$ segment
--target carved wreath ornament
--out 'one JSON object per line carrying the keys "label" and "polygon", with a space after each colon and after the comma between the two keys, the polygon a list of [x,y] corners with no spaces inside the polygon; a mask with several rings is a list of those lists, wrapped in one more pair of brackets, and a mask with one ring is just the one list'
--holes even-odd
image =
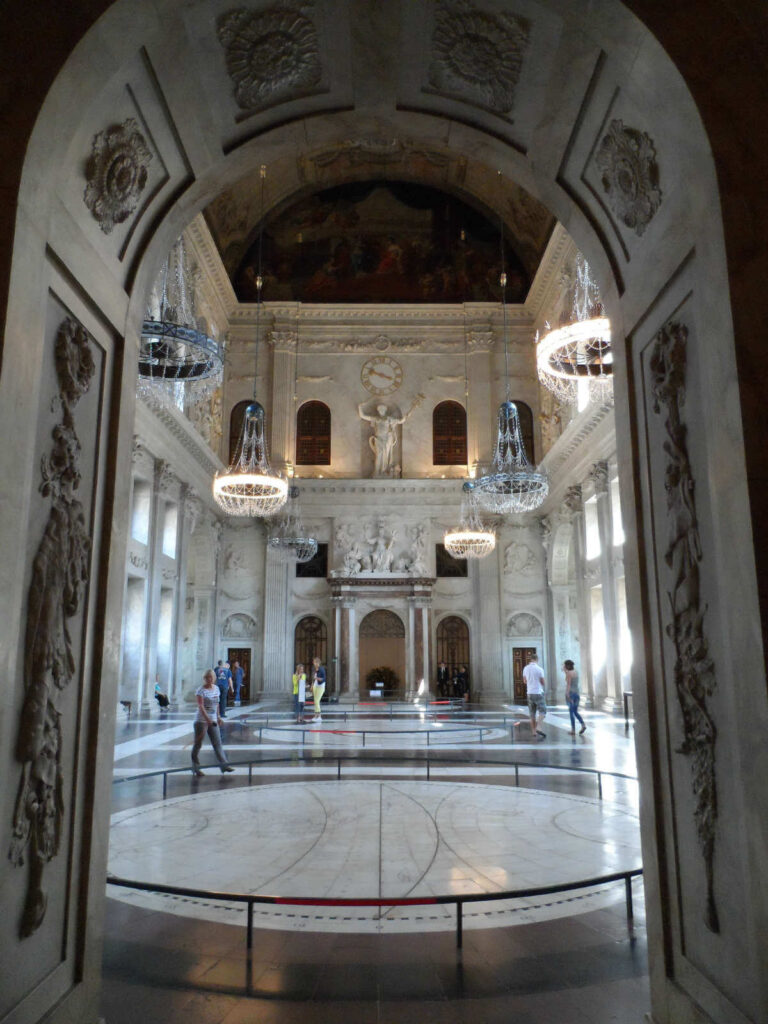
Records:
{"label": "carved wreath ornament", "polygon": [[116,225],[124,222],[135,210],[141,193],[146,186],[148,175],[148,165],[152,159],[152,155],[135,119],[129,118],[121,124],[112,126],[94,136],[91,154],[86,163],[85,172],[87,183],[83,197],[86,205],[105,234],[110,234]]}
{"label": "carved wreath ornament", "polygon": [[665,484],[667,511],[667,546],[664,557],[667,568],[667,597],[669,612],[666,632],[675,647],[674,681],[682,717],[684,737],[678,752],[690,757],[698,842],[704,859],[707,885],[705,922],[713,932],[720,931],[714,895],[713,870],[717,805],[715,755],[716,727],[707,702],[717,684],[703,623],[707,607],[701,603],[699,566],[702,556],[694,493],[695,486],[686,441],[687,429],[680,416],[685,394],[687,328],[683,324],[669,323],[658,333],[650,359],[651,383],[654,412],[665,413]]}
{"label": "carved wreath ornament", "polygon": [[646,133],[625,126],[619,118],[611,121],[607,134],[602,139],[596,154],[596,163],[601,173],[601,183],[612,211],[625,225],[641,235],[661,204],[662,192],[659,186],[659,172],[654,144]]}
{"label": "carved wreath ornament", "polygon": [[44,920],[47,900],[42,884],[44,868],[59,852],[64,812],[62,765],[62,732],[59,694],[75,679],[76,658],[68,623],[78,612],[89,577],[91,542],[83,506],[75,496],[80,482],[80,443],[75,430],[73,411],[80,398],[88,391],[95,371],[88,333],[76,320],[68,318],[60,325],[54,349],[62,417],[52,432],[53,444],[50,453],[41,459],[41,494],[52,499],[48,520],[32,564],[32,575],[28,594],[24,665],[25,694],[15,754],[22,767],[15,802],[9,859],[16,865],[29,864],[26,900],[19,931],[22,938],[32,934]]}
{"label": "carved wreath ornament", "polygon": [[239,8],[223,14],[217,24],[218,37],[225,50],[226,68],[235,88],[235,100],[241,108],[248,111],[261,108],[284,93],[303,93],[319,84],[322,75],[317,33],[314,25],[298,6],[285,3],[260,11]]}
{"label": "carved wreath ornament", "polygon": [[500,114],[508,113],[512,107],[529,35],[529,23],[520,17],[480,10],[466,0],[445,0],[437,5],[432,43],[433,54],[429,72],[429,83],[436,90],[486,107]]}

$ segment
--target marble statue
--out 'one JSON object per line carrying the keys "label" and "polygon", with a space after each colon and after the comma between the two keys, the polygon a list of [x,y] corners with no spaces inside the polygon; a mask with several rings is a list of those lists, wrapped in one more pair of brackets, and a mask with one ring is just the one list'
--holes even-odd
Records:
{"label": "marble statue", "polygon": [[372,424],[372,434],[369,438],[369,444],[375,456],[374,477],[384,477],[391,476],[394,468],[393,457],[397,441],[397,435],[396,428],[407,420],[414,410],[424,399],[424,394],[418,394],[408,410],[401,418],[389,413],[387,405],[379,404],[376,408],[376,415],[366,414],[363,410],[364,403],[359,403],[358,412],[361,419]]}

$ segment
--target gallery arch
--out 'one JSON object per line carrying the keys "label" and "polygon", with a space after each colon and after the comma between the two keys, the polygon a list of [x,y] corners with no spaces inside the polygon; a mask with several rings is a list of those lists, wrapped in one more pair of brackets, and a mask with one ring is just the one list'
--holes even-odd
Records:
{"label": "gallery arch", "polygon": [[[649,930],[661,956],[651,970],[655,1021],[763,1019],[767,1001],[760,860],[740,824],[768,817],[760,772],[721,771],[721,765],[761,764],[768,723],[758,573],[766,555],[752,549],[753,524],[763,521],[764,445],[743,443],[762,436],[763,397],[749,366],[764,332],[752,300],[764,275],[751,225],[763,225],[760,161],[738,111],[760,109],[763,62],[744,60],[763,17],[747,2],[740,23],[723,30],[721,4],[696,5],[701,32],[691,40],[681,12],[643,11],[660,42],[619,2],[585,12],[555,3],[534,4],[516,25],[506,47],[481,47],[516,59],[468,77],[452,62],[450,40],[464,36],[462,18],[510,34],[510,20],[480,0],[473,16],[449,4],[409,3],[398,8],[399,31],[374,39],[375,23],[351,6],[348,23],[320,1],[307,80],[275,70],[264,98],[256,80],[228,78],[226,48],[206,7],[136,2],[79,7],[67,29],[40,48],[34,12],[17,3],[8,24],[15,46],[4,95],[26,97],[7,156],[2,256],[7,298],[0,381],[2,436],[20,439],[0,453],[7,499],[0,508],[4,555],[0,604],[8,698],[0,745],[10,792],[29,775],[35,758],[16,759],[27,699],[39,698],[61,724],[62,847],[74,852],[75,872],[56,855],[40,866],[48,899],[26,884],[8,886],[1,941],[17,969],[0,996],[0,1017],[95,1020],[101,915],[112,713],[126,683],[136,676],[142,700],[154,673],[190,679],[215,658],[222,624],[258,606],[260,692],[279,693],[288,676],[291,622],[326,602],[343,694],[359,692],[356,618],[393,599],[414,643],[403,673],[429,678],[432,606],[472,615],[478,693],[490,696],[503,674],[505,613],[527,607],[543,624],[546,658],[555,663],[558,642],[538,521],[523,521],[515,543],[533,552],[519,570],[477,565],[466,579],[434,585],[434,544],[459,503],[431,468],[428,402],[413,404],[436,376],[441,389],[461,387],[466,336],[470,371],[469,463],[480,465],[491,457],[492,412],[504,395],[499,309],[483,295],[463,308],[458,257],[449,275],[424,282],[429,310],[366,307],[345,319],[314,300],[338,286],[325,270],[301,301],[302,343],[318,357],[301,399],[326,402],[336,423],[352,424],[334,446],[330,469],[306,482],[307,508],[332,552],[329,581],[298,581],[271,559],[259,528],[219,521],[209,480],[225,459],[221,415],[212,404],[193,421],[176,409],[150,410],[135,402],[136,347],[150,289],[170,244],[186,229],[206,276],[203,317],[231,334],[226,409],[245,401],[253,386],[254,311],[238,301],[227,267],[241,268],[254,222],[245,199],[261,161],[269,160],[271,210],[296,193],[373,180],[384,162],[394,179],[471,195],[485,209],[514,209],[523,283],[526,252],[539,259],[512,322],[515,393],[552,427],[558,414],[539,395],[529,341],[552,299],[560,255],[576,244],[595,269],[614,331],[616,409],[598,404],[554,429],[542,460],[553,482],[545,517],[569,511],[569,488],[584,487],[602,544],[593,558],[586,553],[588,509],[576,511],[591,579],[574,555],[575,611],[567,594],[571,642],[605,626],[604,650],[590,643],[596,700],[615,703],[623,685],[621,608],[636,631],[633,661]],[[292,462],[297,299],[274,298],[260,364],[276,464]],[[379,396],[400,428],[397,453],[370,479],[369,429],[356,414],[363,363],[381,351],[402,369],[401,395]],[[43,568],[72,580],[64,630],[51,638],[68,670],[56,681],[30,672],[26,612]],[[149,451],[151,488],[144,540],[129,535],[133,433]],[[614,461],[622,481],[624,544],[616,555],[610,502],[589,467]],[[362,286],[393,287],[405,252],[389,242]],[[117,637],[141,635],[141,660],[121,666]],[[195,547],[194,587],[184,579],[185,545]],[[738,200],[718,191],[716,173],[739,184]],[[30,64],[41,70],[28,92],[16,79]],[[62,521],[71,527],[68,549],[50,541]],[[381,61],[350,59],[363,39]],[[8,850],[13,816],[6,805],[0,839]],[[258,38],[258,12],[251,12],[243,39]],[[184,513],[186,495],[200,503],[195,522]],[[160,460],[173,467],[170,482],[153,475]],[[665,46],[696,88],[696,104]],[[735,53],[708,52],[708,35]],[[538,220],[536,202],[560,223]],[[745,145],[756,172],[743,175]],[[682,625],[695,629],[694,657]],[[148,496],[134,485],[134,509]]]}

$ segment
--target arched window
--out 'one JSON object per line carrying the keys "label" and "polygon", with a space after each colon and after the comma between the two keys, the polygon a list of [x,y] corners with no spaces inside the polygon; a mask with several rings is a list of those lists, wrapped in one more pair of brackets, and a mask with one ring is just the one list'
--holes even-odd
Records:
{"label": "arched window", "polygon": [[462,665],[469,671],[470,654],[469,635],[469,629],[464,620],[456,616],[448,616],[440,621],[437,627],[436,642],[436,653],[437,663],[444,661],[449,671],[449,679],[457,674]]}
{"label": "arched window", "polygon": [[232,408],[230,416],[229,447],[229,461],[230,466],[234,460],[238,444],[242,435],[243,423],[246,408],[252,404],[262,407],[251,399],[239,402]]}
{"label": "arched window", "polygon": [[294,664],[299,663],[303,664],[308,673],[314,657],[319,657],[324,666],[327,662],[328,649],[327,630],[322,620],[315,616],[308,616],[301,619],[295,627]]}
{"label": "arched window", "polygon": [[327,405],[319,401],[311,401],[302,405],[297,413],[296,436],[296,465],[331,465],[331,412]]}
{"label": "arched window", "polygon": [[433,409],[433,465],[460,465],[467,463],[467,430],[466,411],[460,403],[453,401],[443,401]]}
{"label": "arched window", "polygon": [[534,449],[534,440],[533,417],[531,409],[526,403],[517,400],[513,400],[517,408],[519,418],[521,433],[526,455],[528,460],[531,464],[535,464]]}

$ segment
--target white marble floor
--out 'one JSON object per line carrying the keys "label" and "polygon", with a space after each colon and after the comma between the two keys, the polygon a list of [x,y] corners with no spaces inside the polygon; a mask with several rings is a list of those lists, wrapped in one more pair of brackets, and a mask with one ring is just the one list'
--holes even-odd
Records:
{"label": "white marble floor", "polygon": [[[109,869],[115,875],[174,885],[282,896],[336,898],[396,898],[500,891],[565,882],[640,866],[639,823],[633,807],[590,798],[501,785],[399,779],[323,781],[306,777],[301,781],[205,791],[127,809],[113,815]],[[255,908],[255,923],[261,928],[382,933],[452,929],[456,925],[453,905],[392,908],[261,906]],[[589,911],[624,899],[622,883],[602,888],[534,899],[467,904],[463,917],[467,928],[539,921]],[[225,923],[245,923],[245,907],[110,888],[110,895],[136,906]]]}

